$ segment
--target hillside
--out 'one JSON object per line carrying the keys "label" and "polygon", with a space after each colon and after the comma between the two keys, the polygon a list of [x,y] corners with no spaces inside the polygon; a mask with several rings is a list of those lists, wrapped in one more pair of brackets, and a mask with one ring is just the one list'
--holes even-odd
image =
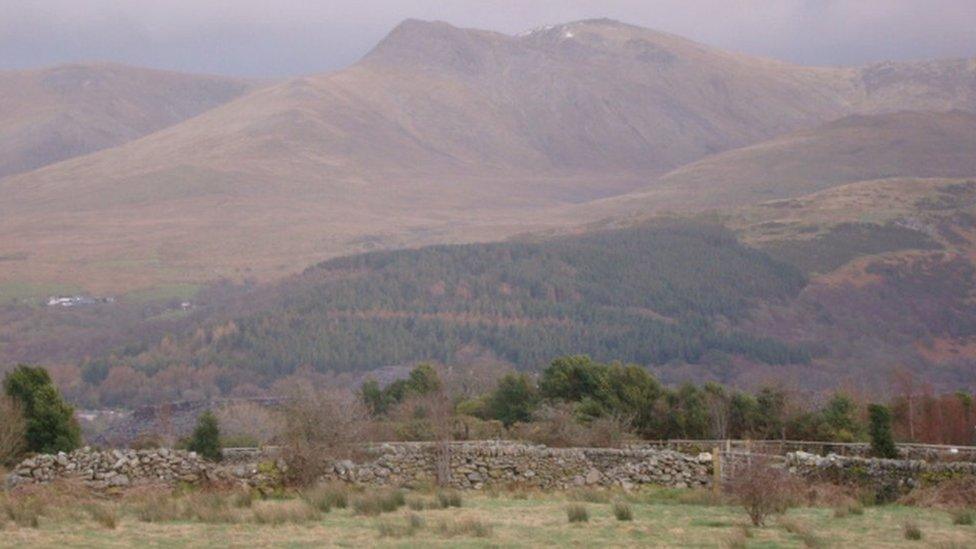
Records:
{"label": "hillside", "polygon": [[367,372],[429,360],[461,366],[483,364],[532,370],[560,353],[588,353],[601,360],[625,360],[649,366],[666,382],[712,379],[747,386],[777,381],[811,389],[845,384],[871,392],[887,386],[896,368],[923,373],[935,387],[972,387],[972,349],[976,341],[976,181],[964,179],[899,179],[851,183],[808,196],[724,211],[695,219],[659,218],[633,222],[629,227],[499,243],[443,246],[364,254],[327,261],[274,285],[213,293],[201,301],[202,307],[179,321],[138,320],[132,309],[121,309],[119,323],[127,337],[110,332],[96,339],[97,326],[79,310],[69,317],[92,333],[87,337],[54,321],[48,329],[59,335],[47,343],[35,336],[38,317],[15,318],[27,333],[5,337],[25,353],[71,345],[92,357],[77,370],[61,370],[75,397],[107,405],[211,394],[260,394],[291,375],[360,377]]}
{"label": "hillside", "polygon": [[24,282],[116,293],[161,284],[206,282],[219,277],[272,279],[328,257],[368,250],[450,242],[486,241],[577,221],[548,215],[548,209],[629,192],[688,162],[822,123],[850,113],[933,107],[972,108],[975,91],[966,83],[974,68],[941,63],[881,66],[861,70],[810,68],[723,52],[670,35],[601,19],[561,25],[513,36],[417,21],[405,21],[359,63],[340,72],[296,79],[252,93],[184,122],[113,148],[0,181],[0,257],[5,258],[0,285]]}
{"label": "hillside", "polygon": [[166,338],[161,344],[129,345],[107,358],[85,363],[81,374],[101,385],[106,404],[141,394],[146,399],[175,389],[162,382],[156,391],[145,376],[161,375],[172,381],[176,372],[187,381],[205,370],[219,377],[226,388],[252,384],[264,387],[299,371],[333,375],[428,360],[450,363],[488,360],[533,369],[559,354],[583,352],[605,360],[624,359],[650,365],[706,362],[709,356],[740,356],[750,361],[773,364],[808,362],[810,355],[804,348],[719,327],[715,319],[740,320],[761,300],[779,302],[796,296],[805,283],[798,270],[738,244],[731,234],[718,227],[667,220],[635,228],[540,241],[442,246],[405,251],[379,252],[331,260],[272,287],[257,290],[219,308],[201,312],[187,324],[180,336]]}
{"label": "hillside", "polygon": [[901,112],[877,115],[853,115],[807,130],[803,130],[754,145],[711,156],[669,172],[644,188],[632,193],[578,208],[580,214],[609,215],[613,212],[624,212],[701,209],[751,204],[779,198],[798,197],[847,183],[896,177],[949,178],[976,176],[976,114],[959,110],[945,112]]}
{"label": "hillside", "polygon": [[224,77],[185,74],[109,64],[75,64],[37,70],[0,71],[0,177],[29,171],[66,159],[122,144],[192,117],[244,94],[254,86],[245,81]]}

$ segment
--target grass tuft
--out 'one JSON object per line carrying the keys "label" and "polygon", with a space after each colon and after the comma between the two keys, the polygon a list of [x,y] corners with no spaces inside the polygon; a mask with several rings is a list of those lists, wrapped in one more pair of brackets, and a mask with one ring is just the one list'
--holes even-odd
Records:
{"label": "grass tuft", "polygon": [[973,525],[976,520],[976,512],[970,509],[956,509],[949,512],[951,513],[952,520],[953,525]]}
{"label": "grass tuft", "polygon": [[118,523],[118,512],[115,506],[106,504],[96,503],[92,503],[85,506],[85,510],[92,519],[103,527],[111,530],[116,528]]}
{"label": "grass tuft", "polygon": [[567,506],[566,511],[569,523],[586,522],[589,520],[589,514],[587,509],[585,506],[577,504],[574,504]]}
{"label": "grass tuft", "polygon": [[444,509],[454,507],[459,509],[462,505],[462,496],[460,492],[453,490],[448,491],[442,491],[437,493],[437,499],[440,507]]}
{"label": "grass tuft", "polygon": [[612,510],[614,515],[618,521],[633,521],[633,509],[628,503],[621,501],[617,501],[613,503]]}
{"label": "grass tuft", "polygon": [[348,491],[345,486],[337,484],[326,484],[317,486],[309,490],[302,492],[301,496],[304,501],[314,508],[324,513],[328,513],[334,508],[343,509],[348,506]]}
{"label": "grass tuft", "polygon": [[355,513],[360,515],[371,516],[376,516],[382,513],[395,511],[405,504],[405,497],[402,491],[396,490],[382,490],[368,494],[360,495],[352,500],[352,506]]}
{"label": "grass tuft", "polygon": [[253,511],[254,522],[258,524],[277,526],[288,524],[300,524],[315,521],[321,518],[319,511],[301,500],[280,502],[265,502],[254,506]]}
{"label": "grass tuft", "polygon": [[442,535],[451,537],[458,536],[465,536],[483,538],[492,536],[492,528],[490,524],[474,518],[467,518],[450,522],[446,521],[441,522],[438,527],[438,532]]}
{"label": "grass tuft", "polygon": [[909,521],[903,524],[903,535],[905,539],[914,541],[921,540],[923,536],[922,532],[920,528],[917,524],[912,521]]}
{"label": "grass tuft", "polygon": [[40,522],[40,516],[44,513],[46,505],[40,498],[30,497],[17,498],[9,497],[0,501],[0,511],[11,521],[20,527],[35,528],[39,528]]}

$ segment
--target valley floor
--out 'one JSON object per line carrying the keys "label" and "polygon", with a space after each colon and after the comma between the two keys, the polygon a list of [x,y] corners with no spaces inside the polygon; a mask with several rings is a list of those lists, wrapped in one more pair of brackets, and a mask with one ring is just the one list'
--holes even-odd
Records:
{"label": "valley floor", "polygon": [[[537,493],[464,494],[461,508],[411,511],[407,506],[375,518],[355,515],[351,509],[336,509],[306,521],[276,525],[247,519],[231,524],[215,524],[192,520],[146,523],[137,519],[136,512],[120,503],[101,503],[114,507],[118,522],[112,527],[103,526],[81,509],[43,515],[36,528],[8,523],[0,530],[0,546],[61,547],[252,547],[256,546],[419,547],[601,547],[614,546],[753,547],[888,547],[905,546],[976,547],[976,525],[955,525],[946,511],[891,505],[865,508],[863,513],[837,517],[831,508],[800,508],[771,519],[765,528],[748,527],[748,519],[740,508],[697,501],[686,492],[661,491],[617,496],[629,499],[634,519],[626,522],[615,519],[610,500],[582,502],[589,514],[589,521],[569,524],[566,509],[571,504],[566,495]],[[294,506],[296,499],[256,501],[245,516],[274,509]],[[910,522],[918,525],[922,534],[922,541],[906,541],[903,527]]]}

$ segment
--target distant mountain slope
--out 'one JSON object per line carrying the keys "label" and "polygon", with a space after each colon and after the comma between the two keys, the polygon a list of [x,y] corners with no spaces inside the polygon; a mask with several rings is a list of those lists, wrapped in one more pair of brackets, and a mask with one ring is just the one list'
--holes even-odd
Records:
{"label": "distant mountain slope", "polygon": [[803,130],[754,145],[711,156],[669,172],[645,188],[623,196],[611,198],[594,205],[593,215],[606,215],[615,210],[628,211],[690,210],[749,204],[777,198],[797,197],[846,183],[895,177],[976,177],[976,114],[959,110],[948,112],[901,112],[876,115],[854,115],[808,130]]}
{"label": "distant mountain slope", "polygon": [[[60,310],[0,306],[0,350],[11,364],[21,359],[53,364],[71,395],[92,405],[128,404],[203,394],[256,394],[291,375],[359,376],[378,369],[430,359],[460,366],[484,364],[532,369],[561,353],[586,352],[605,360],[627,360],[650,366],[666,381],[715,379],[748,386],[776,381],[807,388],[847,386],[870,392],[886,387],[893,370],[906,367],[945,389],[976,386],[976,179],[899,178],[846,184],[810,195],[692,216],[636,220],[627,226],[552,237],[534,236],[507,242],[430,247],[356,255],[327,261],[275,284],[244,288],[218,284],[199,294],[191,311],[181,311],[179,298],[153,305],[124,298],[112,305]],[[64,363],[90,356],[79,368]]]}
{"label": "distant mountain slope", "polygon": [[[578,221],[549,215],[547,208],[618,195],[642,186],[668,170],[729,149],[746,146],[856,112],[884,112],[895,109],[973,107],[972,65],[940,62],[852,69],[810,68],[724,52],[671,35],[606,20],[592,20],[555,26],[516,37],[419,21],[405,21],[359,63],[341,72],[296,79],[252,93],[194,118],[127,144],[0,181],[0,257],[12,257],[0,274],[0,282],[25,280],[81,286],[108,293],[161,283],[207,281],[221,276],[273,278],[324,258],[371,249],[489,240]],[[686,197],[691,208],[711,203],[711,194]]]}
{"label": "distant mountain slope", "polygon": [[69,158],[118,145],[179,122],[240,96],[251,88],[251,84],[234,78],[185,74],[109,64],[77,64],[37,70],[0,71],[0,177],[31,170]]}

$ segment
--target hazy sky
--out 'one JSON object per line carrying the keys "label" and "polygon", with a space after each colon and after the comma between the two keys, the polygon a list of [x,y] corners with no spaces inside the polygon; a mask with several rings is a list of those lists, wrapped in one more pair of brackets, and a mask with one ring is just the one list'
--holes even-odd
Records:
{"label": "hazy sky", "polygon": [[976,57],[976,0],[426,0],[0,0],[0,68],[36,67],[70,61],[106,60],[178,70],[256,76],[282,76],[326,71],[348,65],[360,57],[404,18],[438,19],[458,25],[515,33],[545,24],[595,17],[608,17],[685,36],[715,46],[807,64],[854,64],[891,59],[917,59],[943,57]]}

